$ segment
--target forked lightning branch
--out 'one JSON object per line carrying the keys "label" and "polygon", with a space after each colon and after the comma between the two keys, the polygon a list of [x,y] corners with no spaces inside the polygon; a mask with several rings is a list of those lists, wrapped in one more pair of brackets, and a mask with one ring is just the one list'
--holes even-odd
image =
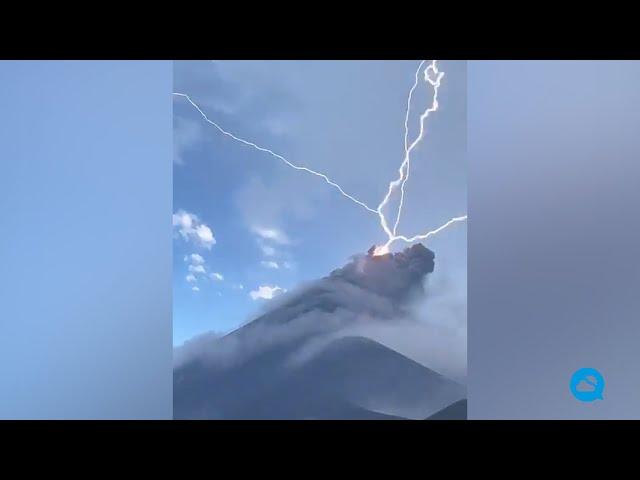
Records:
{"label": "forked lightning branch", "polygon": [[[404,156],[398,171],[398,178],[390,182],[385,197],[375,209],[348,193],[337,183],[324,174],[307,167],[296,164],[272,150],[240,137],[224,129],[217,123],[208,118],[204,111],[185,93],[174,92],[173,95],[186,99],[199,113],[205,121],[214,127],[222,134],[240,143],[276,158],[290,168],[316,176],[338,191],[342,196],[369,212],[377,215],[382,229],[387,237],[387,241],[374,249],[373,255],[381,255],[389,253],[391,245],[398,240],[409,243],[430,238],[452,225],[459,222],[466,221],[467,215],[454,217],[442,225],[432,230],[412,236],[396,234],[404,206],[404,198],[406,191],[405,185],[409,177],[411,159],[411,155],[425,137],[426,130],[425,123],[429,116],[439,109],[438,95],[444,73],[438,69],[437,60],[432,60],[425,68],[426,60],[422,60],[418,66],[415,75],[414,82],[408,94],[404,126]],[[423,110],[419,118],[419,131],[413,141],[409,142],[409,119],[411,110],[413,94],[422,80],[427,88],[431,87],[433,91],[430,104]],[[384,210],[393,195],[400,188],[400,196],[393,228],[390,228]]]}

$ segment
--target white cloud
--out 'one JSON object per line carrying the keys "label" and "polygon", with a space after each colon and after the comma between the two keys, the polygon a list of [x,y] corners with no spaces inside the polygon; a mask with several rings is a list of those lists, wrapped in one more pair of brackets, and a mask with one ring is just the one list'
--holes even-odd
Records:
{"label": "white cloud", "polygon": [[254,226],[252,229],[253,232],[263,239],[272,241],[278,244],[283,245],[287,245],[291,243],[287,235],[282,231],[276,228],[270,228]]}
{"label": "white cloud", "polygon": [[198,279],[198,275],[206,276],[206,260],[200,255],[195,253],[193,254],[187,255],[183,258],[185,262],[189,262],[188,269],[189,273],[186,277],[186,281],[189,283],[197,283]]}
{"label": "white cloud", "polygon": [[295,121],[293,117],[286,118],[284,114],[281,113],[279,116],[272,116],[264,120],[263,123],[264,127],[272,134],[276,136],[283,136],[288,135],[295,126]]}
{"label": "white cloud", "polygon": [[242,290],[244,289],[244,285],[240,284],[234,284],[233,287],[235,289]]}
{"label": "white cloud", "polygon": [[193,265],[189,265],[188,269],[191,273],[195,273],[206,274],[205,269],[203,265],[195,265],[191,264]]}
{"label": "white cloud", "polygon": [[192,290],[197,292],[200,291],[199,287],[198,286],[194,286],[193,285]]}
{"label": "white cloud", "polygon": [[278,286],[259,286],[257,290],[251,291],[249,294],[253,300],[262,299],[267,299],[269,300],[273,298],[277,295],[286,292],[286,290]]}
{"label": "white cloud", "polygon": [[186,278],[188,283],[196,283],[199,275],[206,276],[215,281],[220,281],[224,280],[224,276],[221,273],[213,272],[207,275],[207,268],[205,259],[200,254],[193,253],[184,257],[185,262],[189,262],[188,269],[189,273]]}
{"label": "white cloud", "polygon": [[205,261],[203,257],[201,255],[197,254],[194,253],[189,256],[185,257],[185,261],[186,261],[190,260],[193,265],[204,265]]}
{"label": "white cloud", "polygon": [[195,216],[187,212],[181,210],[173,214],[173,226],[178,226],[182,235],[188,235],[192,228],[194,222]]}
{"label": "white cloud", "polygon": [[272,269],[279,269],[279,266],[277,262],[273,261],[261,261],[261,265],[265,268]]}
{"label": "white cloud", "polygon": [[204,246],[208,246],[209,249],[211,245],[216,243],[212,230],[206,225],[202,224],[196,227],[196,234],[201,242]]}
{"label": "white cloud", "polygon": [[205,248],[210,249],[216,242],[215,238],[211,229],[206,224],[202,223],[196,215],[182,210],[180,210],[173,214],[173,225],[185,241],[192,241],[196,244]]}
{"label": "white cloud", "polygon": [[276,250],[273,246],[266,245],[261,242],[259,242],[259,246],[265,256],[275,256],[276,254]]}

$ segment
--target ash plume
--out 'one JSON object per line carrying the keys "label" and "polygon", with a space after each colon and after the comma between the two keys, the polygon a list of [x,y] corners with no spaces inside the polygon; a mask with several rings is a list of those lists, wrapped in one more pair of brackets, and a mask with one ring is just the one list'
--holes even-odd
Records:
{"label": "ash plume", "polygon": [[379,321],[390,321],[408,317],[413,300],[425,295],[424,279],[435,270],[435,253],[420,244],[416,244],[400,252],[377,256],[372,255],[372,248],[367,255],[354,255],[348,264],[331,272],[328,276],[300,287],[273,300],[266,312],[238,329],[222,337],[206,333],[187,342],[174,351],[174,368],[178,368],[192,360],[223,367],[246,358],[278,343],[296,340],[310,340],[312,336],[339,332],[342,328],[373,324]]}
{"label": "ash plume", "polygon": [[[405,355],[391,345],[416,341],[415,303],[426,296],[425,280],[435,267],[435,254],[419,243],[398,253],[375,256],[371,254],[354,256],[344,267],[335,270],[325,277],[281,296],[270,304],[269,310],[231,333],[220,337],[210,334],[197,337],[176,350],[174,358],[174,418],[240,419],[345,418],[378,419],[403,418],[425,418],[465,397],[465,387],[439,367],[435,370]],[[442,357],[442,348],[438,351],[437,340],[423,343]]]}

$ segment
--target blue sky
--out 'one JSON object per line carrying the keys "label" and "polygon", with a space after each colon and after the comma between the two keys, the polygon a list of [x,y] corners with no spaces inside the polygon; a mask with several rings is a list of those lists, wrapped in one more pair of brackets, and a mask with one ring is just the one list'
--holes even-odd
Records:
{"label": "blue sky", "polygon": [[[351,255],[362,252],[386,239],[376,216],[347,200],[316,176],[290,169],[274,157],[245,146],[219,133],[183,98],[174,96],[174,253],[173,262],[175,346],[204,331],[228,332],[260,312],[269,301],[268,297],[324,275],[345,263]],[[208,116],[228,131],[285,156],[288,160],[324,173],[358,199],[374,207],[381,201],[391,180],[395,179],[403,156],[403,126],[408,93],[419,61],[232,61],[174,62],[174,91],[188,94]],[[400,232],[409,236],[435,228],[454,216],[466,214],[466,63],[442,61],[438,65],[445,74],[440,92],[440,108],[426,123],[427,135],[413,156]],[[426,242],[436,253],[436,270],[431,281],[447,286],[449,294],[466,303],[466,224],[458,224]],[[414,94],[410,134],[417,134],[418,114],[431,100],[432,91],[422,84]],[[391,250],[402,249],[407,245],[397,241]]]}
{"label": "blue sky", "polygon": [[2,120],[0,128],[0,203],[11,220],[0,240],[0,261],[3,277],[0,288],[0,392],[0,418],[76,418],[121,419],[172,418],[171,292],[171,232],[166,218],[171,206],[171,104],[166,97],[171,88],[171,62],[98,61],[0,61]]}

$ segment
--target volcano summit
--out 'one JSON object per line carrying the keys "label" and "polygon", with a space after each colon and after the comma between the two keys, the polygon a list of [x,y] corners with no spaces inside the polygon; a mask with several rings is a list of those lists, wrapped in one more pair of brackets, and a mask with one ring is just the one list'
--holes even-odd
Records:
{"label": "volcano summit", "polygon": [[174,380],[174,419],[384,419],[403,418],[424,419],[465,398],[465,387],[372,339],[350,334],[349,329],[379,321],[391,326],[408,316],[413,300],[425,295],[425,278],[434,271],[434,253],[418,243],[400,252],[376,256],[370,254],[354,256],[348,264],[325,277],[275,299],[270,310],[225,336],[216,338],[208,336],[186,343],[175,351]]}

